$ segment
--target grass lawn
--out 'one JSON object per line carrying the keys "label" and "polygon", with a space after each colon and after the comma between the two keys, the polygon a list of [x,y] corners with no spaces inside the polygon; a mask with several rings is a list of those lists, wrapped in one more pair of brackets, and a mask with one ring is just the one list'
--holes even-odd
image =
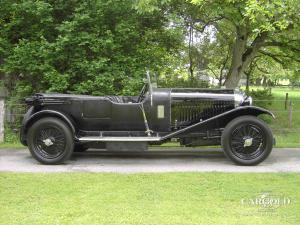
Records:
{"label": "grass lawn", "polygon": [[[267,224],[300,224],[300,174],[248,174],[202,173],[176,173],[154,174],[136,174],[130,175],[79,173],[63,174],[34,174],[0,173],[0,224],[28,224],[32,225],[55,224],[118,224],[174,224],[178,225],[191,224],[219,225],[224,224],[228,225],[241,224]],[[281,198],[285,197],[291,199],[291,203],[268,209],[254,205],[241,203],[260,196],[266,192]]]}
{"label": "grass lawn", "polygon": [[[276,139],[276,147],[300,147],[300,105],[300,89],[282,88],[275,87],[277,88],[272,88],[272,94],[274,98],[271,105],[267,107],[275,114],[276,118],[275,120],[268,120],[273,132]],[[288,117],[288,110],[285,109],[285,96],[287,92],[289,95],[289,100],[291,100],[293,104],[292,122],[289,122]]]}
{"label": "grass lawn", "polygon": [[20,143],[15,143],[4,142],[0,143],[0,149],[10,148],[17,149],[25,148],[25,146],[24,146]]}

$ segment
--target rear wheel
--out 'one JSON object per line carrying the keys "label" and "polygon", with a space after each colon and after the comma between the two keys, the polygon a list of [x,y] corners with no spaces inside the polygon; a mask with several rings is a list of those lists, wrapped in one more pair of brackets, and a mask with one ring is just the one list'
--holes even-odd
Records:
{"label": "rear wheel", "polygon": [[242,165],[254,165],[258,164],[266,159],[271,152],[273,145],[273,136],[271,131],[267,124],[261,120],[256,117],[252,116],[241,116],[231,121],[225,128],[223,132],[221,140],[225,155],[230,159],[237,164]]}
{"label": "rear wheel", "polygon": [[43,118],[37,121],[29,128],[27,137],[27,141],[29,149],[33,157],[40,162],[44,164],[59,164],[63,162],[69,158],[73,152],[74,144],[72,132],[66,123],[59,119],[50,117],[46,117],[48,118]]}

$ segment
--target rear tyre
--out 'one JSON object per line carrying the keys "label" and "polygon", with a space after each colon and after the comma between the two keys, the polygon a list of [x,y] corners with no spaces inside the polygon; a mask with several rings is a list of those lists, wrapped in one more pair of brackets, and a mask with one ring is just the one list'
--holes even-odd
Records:
{"label": "rear tyre", "polygon": [[271,131],[267,124],[261,120],[256,117],[252,116],[242,116],[235,119],[228,123],[223,132],[221,140],[222,146],[224,150],[225,155],[235,163],[241,165],[249,166],[259,164],[267,158],[271,152],[273,145],[273,136]]}
{"label": "rear tyre", "polygon": [[29,149],[32,155],[35,159],[43,164],[58,164],[62,163],[70,157],[73,151],[74,147],[74,142],[72,133],[68,125],[61,120],[56,118],[49,117],[43,118],[37,121],[29,128],[27,136],[27,141]]}

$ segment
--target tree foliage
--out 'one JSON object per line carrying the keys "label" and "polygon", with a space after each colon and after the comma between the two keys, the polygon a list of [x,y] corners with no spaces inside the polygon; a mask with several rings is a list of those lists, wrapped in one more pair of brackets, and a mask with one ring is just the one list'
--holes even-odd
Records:
{"label": "tree foliage", "polygon": [[1,76],[5,79],[6,86],[15,94],[23,96],[36,92],[48,91],[55,92],[67,92],[98,95],[103,94],[129,94],[138,90],[147,67],[155,71],[162,70],[176,55],[183,38],[180,30],[168,29],[168,16],[163,9],[141,14],[133,7],[132,1],[95,0],[81,1],[48,0],[40,1],[26,0],[20,1],[2,0],[0,4],[0,61]]}
{"label": "tree foliage", "polygon": [[[200,54],[204,50],[211,49],[203,53],[213,53],[215,57],[210,57],[205,54],[203,58],[209,58],[209,65],[206,69],[214,74],[224,75],[220,71],[226,71],[225,76],[225,85],[232,88],[237,86],[242,76],[249,71],[253,61],[259,56],[265,56],[273,59],[278,63],[283,64],[289,61],[297,62],[299,67],[300,38],[299,25],[300,4],[299,0],[273,0],[275,1],[263,0],[260,1],[254,0],[166,0],[165,3],[180,17],[185,21],[187,31],[192,27],[195,32],[203,33],[206,27],[214,28],[214,37],[215,43],[202,42],[201,44],[197,43]],[[141,0],[144,6],[146,1],[150,6],[157,2],[153,0]],[[153,6],[149,9],[156,9]]]}
{"label": "tree foliage", "polygon": [[[300,41],[299,36],[291,35],[293,33],[299,33],[299,1],[290,0],[286,1],[279,0],[273,1],[264,0],[260,1],[254,0],[245,0],[241,1],[231,0],[214,0],[210,1],[198,0],[191,1],[200,8],[194,19],[200,21],[203,26],[212,25],[218,30],[220,43],[225,36],[227,42],[227,46],[231,49],[230,64],[225,83],[226,87],[236,87],[242,75],[248,70],[250,65],[257,56],[272,47],[276,47],[279,49],[291,50],[287,44],[292,40],[299,44]],[[283,35],[286,40],[281,39]],[[225,51],[225,57],[227,57]]]}
{"label": "tree foliage", "polygon": [[[261,78],[275,82],[282,78],[289,78],[295,85],[299,79],[300,27],[299,22],[300,0],[260,0],[150,0],[125,0],[121,1],[105,0],[1,0],[0,5],[0,75],[11,95],[22,96],[44,91],[100,95],[105,94],[134,94],[140,87],[142,78],[147,68],[159,74],[163,85],[179,86],[184,84],[194,86],[201,85],[198,81],[199,74],[206,74],[219,79],[219,86],[235,87],[244,75],[254,82]],[[201,36],[200,41],[193,40],[197,36]],[[187,83],[186,77],[190,79]]]}

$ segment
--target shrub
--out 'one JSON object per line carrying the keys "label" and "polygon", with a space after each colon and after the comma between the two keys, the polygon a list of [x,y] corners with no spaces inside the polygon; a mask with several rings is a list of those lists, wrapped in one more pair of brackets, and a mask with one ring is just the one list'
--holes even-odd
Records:
{"label": "shrub", "polygon": [[254,105],[264,108],[268,108],[270,107],[272,103],[273,97],[271,90],[271,88],[263,88],[265,89],[260,89],[248,91],[247,94],[248,95],[252,97],[254,101]]}
{"label": "shrub", "polygon": [[4,142],[7,143],[19,143],[20,141],[19,142],[19,137],[18,132],[13,129],[9,126],[5,126],[4,137]]}

